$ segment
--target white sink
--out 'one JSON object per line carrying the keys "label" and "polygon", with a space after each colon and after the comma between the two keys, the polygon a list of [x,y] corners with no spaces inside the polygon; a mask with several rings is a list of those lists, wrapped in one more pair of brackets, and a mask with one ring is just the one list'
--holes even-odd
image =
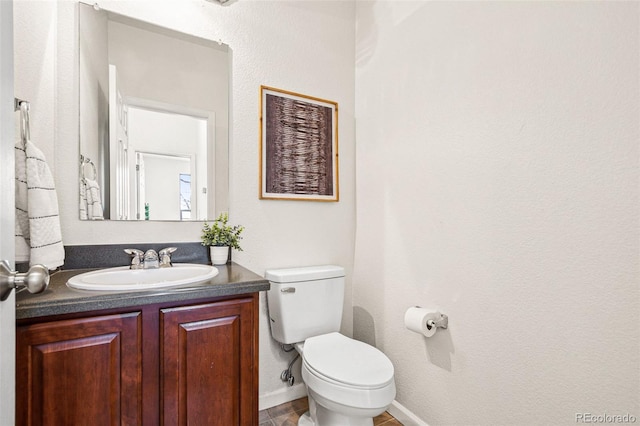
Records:
{"label": "white sink", "polygon": [[77,275],[67,280],[67,285],[72,288],[84,290],[100,290],[104,291],[121,290],[141,290],[154,289],[196,283],[206,281],[216,276],[219,271],[213,266],[201,264],[177,263],[170,267],[154,269],[131,269],[127,266],[97,270]]}

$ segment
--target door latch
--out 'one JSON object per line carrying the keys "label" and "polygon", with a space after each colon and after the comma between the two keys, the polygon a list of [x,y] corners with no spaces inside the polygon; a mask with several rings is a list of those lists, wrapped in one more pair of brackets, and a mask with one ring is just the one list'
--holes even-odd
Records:
{"label": "door latch", "polygon": [[28,272],[24,273],[19,273],[12,270],[9,264],[5,259],[0,262],[0,302],[7,299],[12,289],[19,291],[26,289],[32,294],[44,292],[48,286],[50,278],[48,269],[42,265],[34,265],[29,268]]}

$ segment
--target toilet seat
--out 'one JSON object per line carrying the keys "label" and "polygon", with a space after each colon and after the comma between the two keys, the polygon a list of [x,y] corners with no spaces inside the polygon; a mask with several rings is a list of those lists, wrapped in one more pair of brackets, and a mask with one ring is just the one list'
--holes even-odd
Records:
{"label": "toilet seat", "polygon": [[350,411],[351,412],[357,411],[371,417],[379,414],[387,408],[395,398],[396,391],[395,384],[393,380],[385,386],[375,388],[365,388],[350,386],[337,382],[319,374],[308,366],[308,364],[303,360],[301,370],[303,380],[307,387],[309,394],[322,405],[332,410],[340,412]]}
{"label": "toilet seat", "polygon": [[375,389],[387,386],[394,379],[394,369],[390,360],[378,349],[365,343],[349,338],[339,333],[335,332],[309,338],[305,342],[303,352],[303,358],[308,367],[316,376],[344,386],[365,389]]}
{"label": "toilet seat", "polygon": [[322,399],[324,405],[337,410],[346,407],[359,410],[371,410],[375,411],[388,406],[395,397],[394,369],[389,359],[379,350],[367,344],[349,338],[338,333],[331,333],[306,339],[302,356],[302,378],[316,399]]}

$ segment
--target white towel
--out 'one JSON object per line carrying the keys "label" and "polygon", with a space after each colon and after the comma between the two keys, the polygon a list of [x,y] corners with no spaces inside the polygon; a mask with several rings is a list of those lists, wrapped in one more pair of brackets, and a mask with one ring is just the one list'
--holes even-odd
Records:
{"label": "white towel", "polygon": [[79,188],[80,192],[79,215],[81,220],[88,220],[88,215],[87,210],[88,212],[87,189],[85,179],[81,178]]}
{"label": "white towel", "polygon": [[85,220],[104,220],[103,211],[103,207],[101,201],[100,189],[97,181],[85,178],[81,178],[80,183],[80,219]]}
{"label": "white towel", "polygon": [[25,144],[18,142],[15,147],[15,156],[16,174],[15,179],[16,233],[16,261],[21,262],[29,261],[29,265],[42,264],[49,269],[55,269],[64,263],[64,249],[62,241],[57,198],[54,181],[43,153],[28,140]]}

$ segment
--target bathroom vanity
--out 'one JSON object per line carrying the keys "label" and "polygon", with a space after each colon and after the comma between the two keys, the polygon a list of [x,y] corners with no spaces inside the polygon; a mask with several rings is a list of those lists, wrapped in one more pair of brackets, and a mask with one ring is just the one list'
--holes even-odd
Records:
{"label": "bathroom vanity", "polygon": [[156,425],[161,424],[252,425],[258,423],[258,292],[269,288],[268,281],[235,263],[220,267],[216,277],[204,283],[144,292],[74,291],[65,285],[70,276],[86,271],[64,271],[53,274],[48,290],[40,295],[18,294],[17,299],[16,424],[89,424]]}

